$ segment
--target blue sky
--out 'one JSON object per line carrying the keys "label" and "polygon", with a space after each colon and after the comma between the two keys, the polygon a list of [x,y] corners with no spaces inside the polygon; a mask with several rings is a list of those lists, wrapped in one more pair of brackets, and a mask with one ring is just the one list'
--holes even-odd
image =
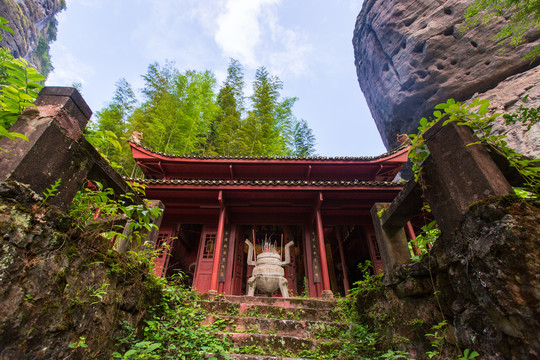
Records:
{"label": "blue sky", "polygon": [[377,155],[386,151],[378,133],[357,81],[351,40],[356,18],[364,0],[130,0],[67,0],[67,10],[58,15],[59,24],[58,39],[51,46],[52,61],[55,68],[46,85],[68,86],[75,82],[82,82],[84,98],[95,113],[112,98],[115,82],[123,77],[137,90],[143,86],[142,76],[151,62],[174,61],[179,70],[213,70],[220,84],[225,77],[229,58],[234,57],[244,65],[248,96],[255,69],[264,64],[271,73],[280,77],[284,84],[282,96],[295,96],[299,98],[293,109],[296,116],[308,122],[317,139],[317,153],[324,156],[352,156]]}

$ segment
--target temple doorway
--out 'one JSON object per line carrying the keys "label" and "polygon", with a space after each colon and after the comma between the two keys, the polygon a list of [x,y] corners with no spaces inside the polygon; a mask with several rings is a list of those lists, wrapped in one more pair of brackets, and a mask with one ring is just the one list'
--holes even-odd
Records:
{"label": "temple doorway", "polygon": [[[246,238],[253,243],[256,254],[260,254],[263,250],[276,252],[281,255],[283,261],[285,260],[284,255],[285,245],[291,241],[295,244],[291,249],[291,260],[290,264],[284,267],[286,277],[288,281],[289,296],[297,296],[305,293],[305,262],[303,258],[303,235],[301,226],[287,225],[241,225],[237,227],[235,245],[235,252],[233,268],[233,274],[232,295],[243,295],[247,294],[247,281],[251,276],[253,270],[253,266],[247,266],[248,247],[245,243]],[[255,295],[267,296],[256,291]],[[280,296],[279,290],[273,296]]]}
{"label": "temple doorway", "polygon": [[362,273],[358,265],[368,260],[374,262],[372,258],[372,250],[369,243],[369,238],[365,228],[360,225],[346,225],[344,226],[325,227],[324,230],[327,259],[331,289],[334,294],[346,295],[346,290],[351,288],[356,281],[362,280]]}

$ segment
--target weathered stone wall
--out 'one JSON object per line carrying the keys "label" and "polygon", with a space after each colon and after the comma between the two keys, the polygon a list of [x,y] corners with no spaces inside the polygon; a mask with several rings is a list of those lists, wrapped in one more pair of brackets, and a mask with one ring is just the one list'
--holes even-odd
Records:
{"label": "weathered stone wall", "polygon": [[[48,69],[45,59],[49,59],[48,42],[56,40],[56,22],[55,15],[66,7],[65,0],[5,0],[0,2],[0,15],[9,21],[8,26],[16,33],[12,34],[2,30],[2,39],[0,46],[9,48],[15,57],[22,57],[28,60],[37,67],[39,71],[47,75]],[[44,56],[36,52],[40,38],[41,35],[47,45],[44,51]]]}
{"label": "weathered stone wall", "polygon": [[[72,226],[72,220],[54,207],[40,206],[40,197],[25,186],[14,182],[1,182],[0,187],[0,297],[0,359],[109,359],[115,346],[116,336],[121,333],[120,320],[128,321],[135,328],[140,327],[142,319],[149,308],[161,299],[159,288],[149,270],[148,263],[134,261],[126,255],[108,251],[112,244],[104,238],[75,230]],[[69,345],[80,341],[84,336],[87,347],[70,348]]]}
{"label": "weathered stone wall", "polygon": [[[416,133],[420,118],[432,115],[432,107],[453,97],[456,101],[466,101],[475,97],[491,99],[494,110],[510,113],[520,107],[524,95],[529,94],[528,107],[540,107],[540,58],[534,61],[522,59],[524,55],[540,42],[540,32],[532,31],[527,34],[525,43],[512,50],[502,53],[492,38],[503,26],[503,22],[495,22],[475,28],[465,33],[460,31],[463,21],[463,12],[472,0],[366,0],[357,19],[353,40],[358,80],[385,145],[389,149],[397,146],[396,134]],[[540,124],[524,136],[521,129],[512,130],[510,144],[524,154],[540,158]]]}
{"label": "weathered stone wall", "polygon": [[417,359],[426,358],[425,353],[434,349],[425,335],[434,331],[430,328],[445,319],[449,322],[449,334],[446,339],[445,353],[456,353],[454,340],[462,350],[467,348],[479,352],[482,359],[535,359],[540,357],[540,292],[540,202],[528,203],[510,196],[489,199],[473,205],[464,218],[463,224],[450,241],[437,240],[430,256],[424,256],[421,262],[404,265],[386,279],[386,284],[379,292],[374,291],[359,298],[358,308],[365,318],[385,336],[385,347],[391,346],[410,351]]}

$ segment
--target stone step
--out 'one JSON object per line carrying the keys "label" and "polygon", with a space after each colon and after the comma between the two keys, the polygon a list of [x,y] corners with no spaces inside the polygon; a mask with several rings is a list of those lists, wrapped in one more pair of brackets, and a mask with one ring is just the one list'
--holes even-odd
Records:
{"label": "stone step", "polygon": [[263,351],[268,355],[275,356],[282,354],[297,354],[303,351],[313,351],[317,350],[323,352],[341,348],[341,342],[337,340],[315,340],[294,336],[290,336],[270,334],[236,333],[220,333],[219,335],[232,344],[234,348],[238,350],[232,352],[241,352],[239,348],[247,348],[255,346],[258,350]]}
{"label": "stone step", "polygon": [[210,324],[217,321],[223,323],[222,332],[252,333],[275,334],[294,336],[315,339],[324,339],[339,338],[341,334],[347,331],[347,324],[343,323],[322,321],[288,320],[269,318],[210,315],[205,319],[204,324]]}
{"label": "stone step", "polygon": [[228,354],[229,358],[235,360],[314,360],[312,359],[302,358],[280,357],[282,356],[260,355],[236,354]]}
{"label": "stone step", "polygon": [[336,300],[325,300],[313,298],[298,298],[294,297],[290,298],[274,297],[252,296],[222,295],[213,296],[205,293],[201,295],[201,300],[222,301],[232,303],[238,303],[258,305],[267,305],[285,308],[304,308],[327,309],[335,308],[336,304]]}
{"label": "stone step", "polygon": [[197,302],[199,306],[210,314],[216,314],[232,316],[259,317],[293,320],[318,321],[339,321],[342,314],[338,308],[327,308],[297,307],[287,308],[274,305],[269,305],[246,303],[234,303],[222,301],[201,300]]}

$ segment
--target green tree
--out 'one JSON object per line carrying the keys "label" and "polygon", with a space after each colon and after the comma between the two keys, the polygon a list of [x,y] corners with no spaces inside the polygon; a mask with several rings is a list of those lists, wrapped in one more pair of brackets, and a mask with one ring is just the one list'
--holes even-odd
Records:
{"label": "green tree", "polygon": [[301,119],[300,121],[295,121],[294,125],[293,134],[293,147],[291,155],[299,157],[304,157],[311,156],[315,155],[315,137],[312,132],[305,120]]}
{"label": "green tree", "polygon": [[87,137],[92,143],[111,164],[112,166],[125,175],[133,163],[127,142],[129,118],[134,110],[137,102],[134,91],[129,83],[123,77],[116,82],[115,92],[111,102],[104,108],[97,112],[96,116],[97,121],[88,128],[87,133]]}
{"label": "green tree", "polygon": [[299,124],[291,110],[297,98],[280,98],[280,91],[283,85],[279,78],[270,75],[264,67],[258,69],[253,84],[254,93],[250,98],[250,108],[247,112],[244,102],[244,77],[242,65],[236,60],[230,59],[227,77],[217,95],[215,75],[210,71],[187,71],[180,73],[171,62],[163,64],[152,63],[143,77],[145,84],[142,90],[143,102],[137,106],[133,90],[124,79],[119,81],[112,101],[98,113],[93,135],[94,143],[114,166],[119,165],[120,171],[127,175],[133,176],[136,167],[132,160],[129,146],[123,140],[133,131],[143,132],[144,142],[149,148],[161,152],[180,155],[229,156],[275,156],[292,154],[304,157],[314,152],[314,137],[306,122],[302,120]]}
{"label": "green tree", "polygon": [[116,136],[120,137],[126,135],[128,120],[129,117],[135,108],[137,102],[134,91],[129,83],[124,78],[120,78],[115,84],[116,88],[112,101],[104,108],[97,112],[96,116],[98,120],[97,129],[101,131],[112,131]]}
{"label": "green tree", "polygon": [[270,155],[277,156],[290,154],[290,131],[293,117],[292,110],[296,98],[286,98],[280,102],[280,91],[284,85],[278,77],[270,75],[264,66],[256,70],[255,79],[253,83],[253,94],[250,98],[252,105],[252,110],[250,110],[241,130],[241,147],[245,155],[256,156],[261,156]]}
{"label": "green tree", "polygon": [[[540,0],[474,0],[471,5],[467,8],[464,14],[466,21],[465,30],[480,23],[487,23],[496,18],[503,18],[507,19],[507,23],[499,33],[493,38],[501,45],[508,45],[515,47],[524,41],[525,34],[528,30],[535,29],[540,30]],[[540,54],[540,45],[536,45],[533,50],[526,55],[527,58],[537,58]]]}
{"label": "green tree", "polygon": [[131,119],[130,129],[143,132],[147,145],[158,151],[174,154],[206,154],[207,140],[210,133],[210,127],[218,111],[215,92],[216,82],[213,72],[207,71],[199,72],[189,70],[181,74],[169,63],[162,67],[157,63],[149,66],[147,74],[143,76],[146,85],[142,92],[145,96],[146,101],[134,113]]}
{"label": "green tree", "polygon": [[217,104],[220,109],[212,126],[212,132],[209,138],[210,146],[216,154],[228,156],[240,155],[239,148],[239,132],[242,122],[242,116],[244,112],[244,79],[243,68],[237,59],[231,59],[227,70],[228,74],[226,79],[217,96]]}

